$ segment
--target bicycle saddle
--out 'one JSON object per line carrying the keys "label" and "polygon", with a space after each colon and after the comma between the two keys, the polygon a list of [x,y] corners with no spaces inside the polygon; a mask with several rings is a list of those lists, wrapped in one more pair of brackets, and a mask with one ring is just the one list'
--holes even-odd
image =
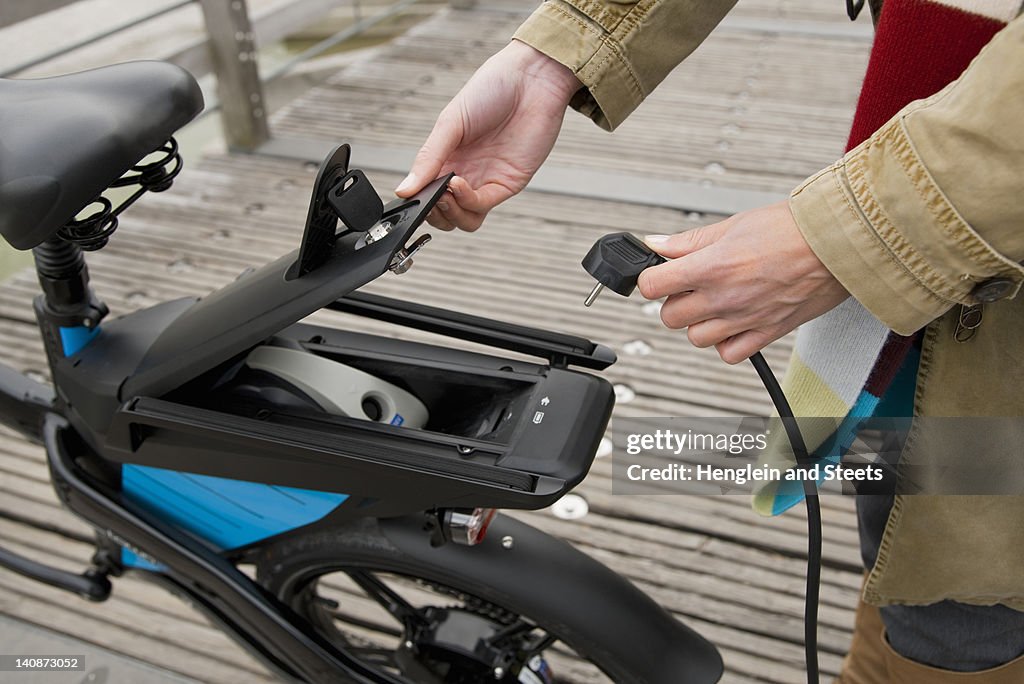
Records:
{"label": "bicycle saddle", "polygon": [[0,233],[15,249],[29,249],[48,239],[137,162],[156,149],[203,108],[203,97],[195,80],[187,71],[168,63],[151,61],[125,63],[52,78],[16,80],[0,79]]}

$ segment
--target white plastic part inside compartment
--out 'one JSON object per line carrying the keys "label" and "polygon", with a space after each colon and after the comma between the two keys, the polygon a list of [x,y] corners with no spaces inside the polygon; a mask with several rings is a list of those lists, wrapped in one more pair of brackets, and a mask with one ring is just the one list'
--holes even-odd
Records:
{"label": "white plastic part inside compartment", "polygon": [[429,414],[424,404],[409,392],[374,376],[341,363],[304,351],[281,347],[261,346],[256,348],[247,356],[246,363],[250,368],[273,374],[306,394],[328,413],[373,421],[386,424],[420,428],[426,424]]}

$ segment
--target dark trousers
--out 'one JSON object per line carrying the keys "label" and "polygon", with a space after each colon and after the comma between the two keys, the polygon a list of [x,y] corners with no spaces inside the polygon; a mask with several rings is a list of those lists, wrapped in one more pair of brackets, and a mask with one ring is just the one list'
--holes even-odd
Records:
{"label": "dark trousers", "polygon": [[[880,611],[889,645],[899,654],[914,661],[942,669],[963,672],[974,672],[992,668],[1008,662],[1024,654],[1024,613],[1001,605],[989,606],[975,606],[948,600],[925,606],[884,606]],[[862,560],[867,570],[874,565],[893,500],[891,495],[857,496],[857,510]]]}

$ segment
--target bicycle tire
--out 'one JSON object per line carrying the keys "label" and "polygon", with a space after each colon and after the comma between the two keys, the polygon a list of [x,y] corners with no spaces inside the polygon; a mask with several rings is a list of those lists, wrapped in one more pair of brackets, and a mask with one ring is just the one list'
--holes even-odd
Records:
{"label": "bicycle tire", "polygon": [[[594,672],[618,684],[651,684],[655,682],[715,682],[723,672],[716,649],[665,612],[630,583],[568,545],[506,516],[497,516],[481,547],[460,547],[450,543],[426,553],[420,544],[410,552],[408,540],[420,538],[426,545],[426,535],[412,518],[401,521],[362,519],[339,528],[289,535],[259,551],[256,576],[262,585],[299,614],[327,638],[350,650],[365,636],[352,632],[367,625],[347,623],[348,634],[338,628],[337,613],[320,591],[338,581],[321,581],[335,572],[346,578],[369,573],[377,580],[385,575],[394,590],[394,577],[424,584],[431,589],[446,588],[470,600],[470,612],[477,609],[498,619],[501,614],[524,620],[556,638],[560,645],[543,656],[557,682],[597,682]],[[399,670],[397,674],[416,684],[426,681],[482,681],[449,677],[418,679]],[[510,566],[504,543],[526,546]],[[562,652],[563,645],[571,648],[578,661]],[[391,667],[381,666],[396,674],[394,658]],[[345,592],[342,601],[356,600]]]}

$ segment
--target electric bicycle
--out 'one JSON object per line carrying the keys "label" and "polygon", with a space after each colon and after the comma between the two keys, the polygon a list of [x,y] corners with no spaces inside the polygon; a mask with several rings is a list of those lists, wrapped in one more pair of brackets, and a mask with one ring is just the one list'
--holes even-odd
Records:
{"label": "electric bicycle", "polygon": [[[114,319],[90,286],[84,255],[107,244],[123,210],[145,193],[168,190],[183,163],[172,134],[202,110],[202,94],[188,72],[161,62],[137,62],[40,80],[0,80],[0,234],[17,249],[32,249],[42,293],[33,302],[52,377],[52,388],[0,365],[0,422],[43,445],[56,493],[66,507],[97,530],[92,566],[78,574],[52,568],[0,548],[0,566],[95,601],[106,600],[118,575],[137,573],[187,600],[285,681],[431,684],[591,682],[668,683],[717,681],[724,667],[716,649],[619,575],[559,540],[496,512],[498,508],[538,509],[552,504],[585,478],[615,401],[610,384],[595,373],[615,362],[614,352],[589,340],[358,292],[388,270],[402,272],[428,237],[414,235],[451,178],[439,178],[415,197],[383,203],[361,170],[349,168],[349,147],[339,145],[319,167],[300,248],[203,297],[168,301]],[[307,315],[325,308],[486,345],[492,352],[472,352],[301,323]],[[132,187],[132,196],[116,207],[102,194],[110,187]],[[537,359],[531,362],[501,356],[510,350]],[[379,619],[365,618],[366,606],[377,608]]]}

